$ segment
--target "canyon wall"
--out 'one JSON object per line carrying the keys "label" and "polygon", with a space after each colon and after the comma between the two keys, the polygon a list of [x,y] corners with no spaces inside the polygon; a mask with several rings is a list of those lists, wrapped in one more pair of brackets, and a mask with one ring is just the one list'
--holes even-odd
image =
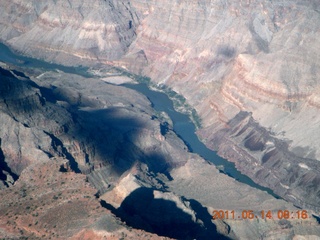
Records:
{"label": "canyon wall", "polygon": [[[284,200],[274,198],[265,192],[242,183],[220,172],[216,167],[195,154],[188,152],[188,148],[172,130],[171,122],[166,114],[154,112],[147,98],[130,89],[105,83],[110,78],[122,78],[121,73],[115,73],[114,69],[110,69],[109,77],[87,78],[57,70],[46,71],[37,68],[13,66],[1,63],[0,72],[0,108],[1,116],[0,193],[2,197],[0,204],[0,237],[7,238],[29,237],[33,239],[47,238],[58,239],[64,238],[79,239],[117,239],[121,238],[134,239],[198,239],[247,239],[300,236],[311,239],[320,235],[317,220],[312,217],[312,211],[308,210],[308,218],[302,220],[296,217],[286,221],[276,218],[276,212],[284,209],[295,212],[299,209]],[[236,218],[249,209],[259,216],[262,209],[271,210],[275,216],[271,219],[212,219],[212,212],[218,209],[237,212]],[[245,229],[255,229],[252,233]]]}
{"label": "canyon wall", "polygon": [[[316,0],[302,1],[225,1],[211,0],[158,2],[154,1],[133,0],[128,2],[95,0],[89,4],[78,1],[27,2],[15,0],[10,2],[0,0],[0,40],[23,54],[66,65],[80,65],[91,66],[99,70],[111,65],[142,75],[149,76],[154,84],[167,86],[185,97],[187,101],[197,112],[201,119],[201,127],[197,133],[208,147],[217,150],[220,155],[235,163],[238,168],[257,182],[272,189],[279,195],[301,207],[320,211],[319,161],[320,157],[319,124],[319,84],[318,77],[320,73],[319,41],[320,5]],[[30,134],[28,127],[33,122],[19,110],[15,117],[23,116],[24,121],[16,121],[8,118],[17,105],[24,109],[23,101],[9,100],[8,106],[4,107],[9,128],[20,129],[22,135],[14,134],[1,136],[2,155],[12,160],[9,167],[14,169],[14,174],[7,170],[0,175],[4,186],[12,184],[24,167],[32,163],[31,155],[47,158],[41,150],[50,153],[56,148],[63,155],[69,154],[79,162],[78,171],[90,173],[93,168],[106,167],[101,164],[92,165],[87,157],[106,159],[103,154],[117,153],[120,166],[126,166],[125,159],[115,147],[97,152],[89,141],[91,129],[84,133],[82,142],[72,141],[64,135],[58,138],[67,148],[61,148],[61,144],[49,134],[39,132],[36,144],[28,142]],[[84,100],[87,106],[91,106],[94,96],[84,99],[66,87],[64,81],[55,92],[60,102],[67,99],[68,104],[80,106]],[[38,90],[28,90],[21,95],[36,106],[43,104]],[[76,132],[80,129],[70,127],[70,113],[60,112],[64,128]],[[89,118],[86,111],[78,111],[82,125],[98,124]],[[13,149],[5,144],[22,140],[25,148]],[[105,192],[110,183],[97,183],[96,187]],[[109,101],[116,105],[116,95],[98,104],[108,105]],[[102,172],[92,175],[90,179],[105,179]],[[24,154],[22,149],[36,147],[29,156]],[[111,113],[123,119],[122,109]],[[112,121],[99,112],[93,112],[107,121]],[[152,146],[140,146],[151,154]],[[139,104],[125,99],[126,106]],[[186,162],[176,163],[170,161],[169,166],[186,164]],[[137,114],[124,110],[133,119]],[[58,126],[50,130],[62,133]],[[53,144],[41,143],[50,138]],[[136,145],[128,150],[137,153]],[[39,115],[52,114],[49,109]],[[122,132],[117,128],[113,134],[117,135]],[[50,125],[57,126],[50,117]],[[48,125],[40,121],[36,125]],[[99,136],[95,136],[99,144]],[[142,137],[136,134],[134,138]]]}
{"label": "canyon wall", "polygon": [[[234,162],[240,170],[261,184],[270,187],[282,196],[298,205],[319,210],[319,151],[319,135],[318,82],[320,62],[319,53],[319,4],[314,1],[268,1],[194,1],[182,2],[172,1],[164,9],[160,4],[147,2],[148,10],[137,30],[137,38],[130,48],[134,52],[143,49],[149,64],[142,72],[158,84],[164,84],[185,97],[190,105],[196,109],[202,120],[202,129],[198,130],[199,135],[208,146],[219,151],[221,155]],[[249,120],[250,129],[232,129],[239,116],[245,112],[251,114],[238,127],[244,127]],[[247,146],[249,141],[260,146],[254,147]],[[270,154],[277,164],[268,162]],[[140,9],[142,1],[135,4]]]}

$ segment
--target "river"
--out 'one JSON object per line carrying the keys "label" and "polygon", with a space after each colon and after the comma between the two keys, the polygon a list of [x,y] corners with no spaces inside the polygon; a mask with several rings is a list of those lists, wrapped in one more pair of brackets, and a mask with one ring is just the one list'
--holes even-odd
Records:
{"label": "river", "polygon": [[[121,85],[135,90],[146,96],[151,102],[155,110],[158,111],[166,112],[172,120],[174,132],[186,143],[190,151],[199,155],[217,166],[223,166],[224,172],[238,181],[253,187],[267,192],[274,197],[279,198],[271,189],[263,187],[257,184],[247,176],[240,173],[236,168],[234,164],[218,156],[216,152],[209,149],[200,141],[195,133],[196,127],[188,115],[175,111],[172,100],[164,93],[152,90],[144,83],[140,83],[138,84],[124,84]],[[41,68],[47,70],[57,69],[64,72],[76,74],[86,77],[93,76],[87,72],[87,68],[79,67],[68,67],[39,60],[13,53],[6,45],[0,43],[0,61],[13,64],[19,66]]]}
{"label": "river", "polygon": [[173,123],[173,129],[176,134],[185,142],[191,152],[195,153],[199,155],[203,158],[217,166],[223,166],[224,172],[229,176],[234,178],[238,181],[244,183],[253,187],[267,192],[273,196],[279,199],[279,196],[275,195],[271,189],[261,186],[257,184],[251,179],[237,170],[234,163],[232,163],[218,156],[216,152],[209,149],[200,141],[196,134],[196,128],[194,124],[188,115],[178,112],[174,110],[173,101],[164,93],[156,91],[151,90],[145,83],[140,83],[138,84],[123,84],[121,85],[135,90],[141,93],[147,97],[153,105],[153,108],[157,111],[162,111],[167,113],[171,119]]}

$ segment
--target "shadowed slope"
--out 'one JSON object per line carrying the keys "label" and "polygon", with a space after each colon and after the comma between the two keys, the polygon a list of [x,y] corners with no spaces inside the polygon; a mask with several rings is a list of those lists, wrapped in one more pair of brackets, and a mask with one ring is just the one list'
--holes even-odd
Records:
{"label": "shadowed slope", "polygon": [[[184,201],[169,193],[162,193],[149,188],[141,187],[132,192],[122,203],[120,207],[116,209],[104,201],[101,202],[102,206],[110,210],[130,226],[163,236],[178,239],[229,239],[217,233],[215,226],[210,220],[212,218],[206,209],[200,203],[195,200],[190,200],[190,207],[188,207],[188,201]],[[196,219],[193,210],[197,211]]]}

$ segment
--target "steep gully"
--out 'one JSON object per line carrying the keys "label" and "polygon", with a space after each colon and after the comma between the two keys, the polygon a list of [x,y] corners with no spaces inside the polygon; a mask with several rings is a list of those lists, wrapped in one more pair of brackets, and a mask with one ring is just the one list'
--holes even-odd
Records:
{"label": "steep gully", "polygon": [[[133,89],[141,93],[147,97],[153,105],[154,109],[157,111],[162,111],[167,113],[173,122],[173,129],[176,133],[186,144],[191,152],[198,154],[206,160],[211,162],[217,166],[223,166],[223,172],[237,180],[250,186],[267,192],[276,198],[279,198],[271,189],[263,187],[255,183],[247,176],[242,174],[235,168],[234,164],[220,157],[213,151],[207,148],[198,138],[195,133],[195,125],[190,119],[188,115],[180,113],[174,110],[173,103],[166,94],[149,89],[147,85],[143,83],[138,84],[123,84],[123,86]],[[90,77],[85,68],[77,67],[67,67],[60,65],[54,64],[31,58],[22,56],[12,52],[8,47],[0,43],[0,61],[14,64],[19,66],[40,67],[48,70],[57,69],[69,73],[74,73],[86,77]]]}

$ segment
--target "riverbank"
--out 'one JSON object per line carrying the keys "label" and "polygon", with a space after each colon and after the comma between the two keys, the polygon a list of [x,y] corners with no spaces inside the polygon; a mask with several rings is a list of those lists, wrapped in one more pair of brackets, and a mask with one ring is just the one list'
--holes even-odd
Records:
{"label": "riverbank", "polygon": [[[152,83],[149,78],[132,74],[117,68],[110,68],[114,70],[109,70],[113,75],[117,72],[121,74],[117,77],[131,78],[139,84],[121,84],[123,86],[136,90],[148,98],[151,102],[153,108],[157,111],[166,113],[172,119],[174,132],[182,139],[192,152],[197,154],[213,164],[223,166],[224,168],[223,174],[224,173],[240,182],[244,183],[250,186],[267,192],[274,197],[279,198],[272,190],[261,186],[257,184],[248,177],[240,173],[236,168],[234,164],[220,157],[213,151],[209,149],[200,141],[195,132],[201,125],[199,118],[194,109],[193,109],[186,103],[186,99],[165,86],[157,86]],[[67,67],[60,65],[49,63],[39,60],[27,57],[21,56],[11,51],[8,47],[3,44],[0,44],[0,49],[4,49],[0,55],[0,60],[16,64],[18,62],[20,66],[29,67],[39,67],[48,70],[57,70],[73,74],[77,74],[83,77],[93,77],[95,74],[99,79],[103,80],[103,77],[110,75],[107,70],[105,73],[91,69],[80,67]]]}

